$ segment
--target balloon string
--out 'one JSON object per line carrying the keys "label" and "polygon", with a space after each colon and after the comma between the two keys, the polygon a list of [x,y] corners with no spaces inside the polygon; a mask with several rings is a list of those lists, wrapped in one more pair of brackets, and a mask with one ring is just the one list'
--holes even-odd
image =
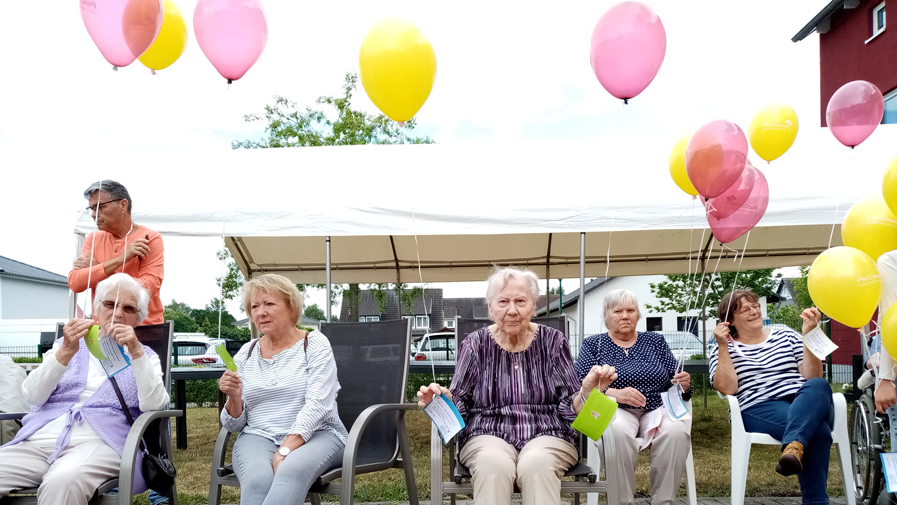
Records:
{"label": "balloon string", "polygon": [[[687,304],[687,308],[685,320],[685,331],[689,331],[690,325],[694,322],[694,317],[690,322],[688,312],[690,309],[690,298]],[[706,270],[704,269],[701,273],[700,281],[696,288],[694,295],[694,298],[696,302],[700,299],[700,294],[696,289],[702,286]],[[714,245],[714,241],[711,241],[707,256],[708,258],[712,256],[712,250]],[[703,239],[706,232],[706,227],[702,232],[701,244],[703,244]],[[697,278],[697,263],[696,261],[695,276]],[[701,261],[699,257],[697,261]],[[695,318],[698,317],[696,313]],[[706,299],[706,293],[705,295],[705,301]],[[718,266],[719,261],[717,263]]]}
{"label": "balloon string", "polygon": [[[686,279],[686,286],[691,285],[697,276],[698,263],[701,259],[697,258],[696,259],[694,274],[692,276],[691,263],[692,252],[691,245],[693,243],[694,225],[694,217],[695,203],[696,199],[692,198],[690,222],[689,258],[688,263],[689,273]],[[692,299],[697,299],[699,295],[695,292],[689,294],[686,301],[685,324],[685,331],[689,331],[689,311],[690,313]],[[703,244],[703,239],[707,229],[702,227],[702,234],[701,239],[698,245],[698,250],[700,250],[700,244]]]}
{"label": "balloon string", "polygon": [[[412,230],[414,237],[416,250],[418,271],[420,282],[423,286],[424,282],[422,276],[421,264],[418,239],[416,232],[416,222],[414,210],[412,206],[411,210],[412,218]],[[426,296],[426,288],[423,288],[422,303],[427,323],[429,325],[429,315],[427,309]],[[433,382],[436,383],[435,366],[434,359],[430,359]],[[428,338],[428,344],[432,351],[432,345]],[[435,357],[431,351],[431,358]],[[429,327],[427,331],[429,334]]]}
{"label": "balloon string", "polygon": [[[221,279],[220,284],[220,291],[218,307],[218,339],[221,340],[221,326],[223,306],[223,286],[228,270],[226,257],[223,262],[225,266],[224,270],[224,274]],[[226,250],[225,231],[225,221],[222,221],[222,242]]]}
{"label": "balloon string", "polygon": [[[93,297],[93,291],[90,285],[94,254],[96,235],[99,230],[98,227],[98,217],[100,210],[100,202],[103,180],[101,180],[97,192],[97,207],[94,213],[95,214],[94,219],[95,230],[92,234],[89,263],[87,289],[88,294],[86,297],[85,308],[90,307],[91,319],[93,314],[93,305],[91,301]],[[87,311],[85,310],[84,313],[86,318]]]}
{"label": "balloon string", "polygon": [[[740,273],[744,255],[745,254],[750,235],[750,231],[749,229],[741,255],[741,258],[739,262],[739,266],[733,284],[732,291],[729,298],[726,312],[726,316],[723,320],[727,321],[731,306],[734,293],[737,286],[737,280]],[[733,347],[740,356],[744,357],[743,353],[736,341],[729,335],[727,338]]]}
{"label": "balloon string", "polygon": [[834,230],[836,225],[839,207],[839,204],[836,204],[835,214],[833,222],[828,245],[828,250],[829,248],[830,250],[833,237]]}
{"label": "balloon string", "polygon": [[[128,237],[133,229],[133,222],[132,220],[130,228],[124,239],[123,262],[121,272],[123,275],[125,272],[125,268],[127,261],[127,253]],[[117,305],[119,300],[120,288],[120,282],[117,287],[116,297],[113,308],[112,320],[112,324],[116,323],[115,322],[115,313],[117,309]]]}

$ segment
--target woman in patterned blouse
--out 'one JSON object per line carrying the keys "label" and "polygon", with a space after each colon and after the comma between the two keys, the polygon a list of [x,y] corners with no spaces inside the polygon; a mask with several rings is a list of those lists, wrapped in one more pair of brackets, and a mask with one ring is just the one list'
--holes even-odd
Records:
{"label": "woman in patterned blouse", "polygon": [[[577,372],[581,378],[597,365],[612,365],[619,376],[604,393],[620,404],[613,419],[616,456],[617,473],[621,479],[619,493],[621,504],[632,504],[634,499],[636,465],[640,449],[651,446],[651,493],[653,505],[674,503],[685,469],[685,464],[690,448],[690,420],[675,420],[664,411],[661,392],[675,393],[674,387],[681,387],[684,399],[691,398],[690,375],[677,370],[677,363],[663,336],[657,333],[636,331],[636,325],[641,316],[636,297],[632,291],[621,289],[608,293],[604,300],[604,322],[609,332],[589,337],[584,341],[576,365]],[[656,430],[649,430],[652,426],[659,414],[660,423]]]}
{"label": "woman in patterned blouse", "polygon": [[566,336],[559,331],[530,322],[539,292],[537,276],[528,270],[512,268],[498,270],[489,278],[486,299],[493,324],[470,334],[461,342],[452,387],[447,389],[435,383],[421,388],[419,405],[423,407],[438,393],[453,399],[467,425],[459,434],[460,461],[471,470],[475,503],[509,504],[515,483],[522,491],[524,504],[560,504],[560,481],[566,470],[577,462],[578,454],[573,444],[574,432],[570,425],[584,404],[585,398],[596,387],[602,389],[616,377],[612,366],[596,367],[585,376],[582,388],[574,370]]}

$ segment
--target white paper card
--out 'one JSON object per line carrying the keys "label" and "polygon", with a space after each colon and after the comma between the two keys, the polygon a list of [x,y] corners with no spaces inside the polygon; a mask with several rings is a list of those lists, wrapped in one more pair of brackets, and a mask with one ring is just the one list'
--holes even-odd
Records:
{"label": "white paper card", "polygon": [[[667,412],[672,420],[680,420],[687,419],[689,415],[687,404],[681,397],[681,392],[678,386],[674,386],[666,392],[661,393],[664,408]],[[669,393],[673,391],[673,395]]]}
{"label": "white paper card", "polygon": [[130,360],[125,354],[123,348],[119,346],[112,336],[108,336],[101,338],[98,342],[99,346],[102,352],[109,360],[99,360],[108,377],[112,377],[121,371],[130,366]]}
{"label": "white paper card", "polygon": [[882,461],[887,487],[887,492],[892,493],[897,492],[897,453],[882,453],[880,454]]}
{"label": "white paper card", "polygon": [[642,439],[638,450],[640,451],[649,446],[652,442],[662,421],[662,418],[664,414],[662,407],[651,411],[642,416],[640,422],[639,438]]}
{"label": "white paper card", "polygon": [[451,400],[441,393],[439,396],[434,396],[430,403],[423,408],[424,412],[429,416],[431,420],[436,426],[442,439],[446,443],[466,426],[457,408]]}
{"label": "white paper card", "polygon": [[836,350],[838,346],[832,342],[820,328],[816,327],[810,332],[802,337],[803,342],[812,353],[821,360],[823,360],[830,354]]}

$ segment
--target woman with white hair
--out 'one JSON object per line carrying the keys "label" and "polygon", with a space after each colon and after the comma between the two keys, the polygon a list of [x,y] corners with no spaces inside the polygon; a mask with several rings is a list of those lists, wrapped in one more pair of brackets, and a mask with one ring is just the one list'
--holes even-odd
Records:
{"label": "woman with white hair", "polygon": [[531,322],[539,292],[538,279],[531,271],[515,268],[498,269],[489,277],[486,299],[492,324],[468,335],[460,345],[453,381],[449,389],[434,383],[418,391],[419,406],[424,406],[441,392],[453,400],[467,426],[459,433],[460,461],[471,470],[475,504],[509,504],[515,483],[521,488],[524,505],[560,504],[560,478],[578,459],[571,425],[593,388],[602,389],[616,377],[612,366],[595,367],[585,375],[581,388],[574,369],[566,335],[557,330]]}
{"label": "woman with white hair", "polygon": [[302,296],[294,284],[279,274],[265,274],[248,281],[243,288],[244,309],[263,336],[244,345],[234,358],[238,371],[226,371],[219,381],[219,388],[228,398],[220,417],[223,426],[231,432],[240,434],[233,447],[233,466],[241,485],[241,503],[273,505],[301,503],[315,480],[323,473],[341,464],[347,432],[338,415],[336,399],[340,388],[334,356],[328,339],[319,331],[307,332],[296,327],[302,311]]}
{"label": "woman with white hair", "polygon": [[[685,400],[691,397],[690,375],[685,372],[677,372],[677,362],[662,335],[651,332],[636,332],[636,326],[641,314],[636,297],[630,290],[620,289],[608,293],[604,300],[604,322],[609,332],[588,337],[583,343],[576,365],[578,376],[583,377],[596,366],[609,365],[614,367],[618,375],[605,392],[607,396],[615,399],[619,405],[612,421],[615,435],[616,461],[608,463],[617,465],[618,475],[623,479],[619,487],[620,504],[634,504],[635,474],[639,450],[644,440],[640,436],[650,419],[649,413],[663,406],[660,392],[673,391],[670,387],[680,387]],[[650,469],[652,505],[674,504],[685,470],[685,464],[690,447],[690,420],[675,420],[661,411],[661,421],[651,443]]]}
{"label": "woman with white hair", "polygon": [[[111,336],[130,356],[130,366],[114,376],[133,418],[137,418],[143,412],[163,409],[170,403],[164,382],[159,356],[137,340],[134,330],[147,316],[149,299],[148,291],[127,274],[118,273],[98,284],[93,305],[94,319],[73,319],[63,326],[63,335],[44,356],[42,364],[26,378],[22,386],[23,397],[33,408],[24,418],[22,428],[12,442],[0,448],[0,498],[17,489],[38,487],[38,504],[86,504],[103,481],[119,476],[122,450],[130,428],[120,402],[99,360],[88,351],[84,338],[92,325],[99,324],[99,337]],[[134,493],[143,493],[146,489],[141,471],[136,471]],[[138,452],[137,468],[141,468],[142,454]]]}

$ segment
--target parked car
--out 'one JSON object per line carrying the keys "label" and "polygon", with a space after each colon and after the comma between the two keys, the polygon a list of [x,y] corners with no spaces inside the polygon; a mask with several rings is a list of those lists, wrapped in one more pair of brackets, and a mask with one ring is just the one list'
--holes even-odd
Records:
{"label": "parked car", "polygon": [[688,359],[694,355],[703,353],[703,346],[701,340],[692,333],[677,331],[675,332],[660,332],[664,337],[674,356],[677,360],[682,359]]}
{"label": "parked car", "polygon": [[223,367],[224,363],[216,352],[215,347],[220,344],[224,344],[229,347],[228,351],[235,355],[234,348],[239,349],[239,346],[233,346],[228,344],[234,342],[227,339],[220,339],[208,337],[199,333],[198,335],[180,336],[176,336],[173,341],[173,360],[176,355],[176,365],[185,366],[201,365],[215,367]]}
{"label": "parked car", "polygon": [[425,361],[429,360],[438,361],[454,361],[456,358],[456,341],[454,332],[440,332],[438,333],[429,333],[425,335],[417,346],[412,349],[411,361]]}

